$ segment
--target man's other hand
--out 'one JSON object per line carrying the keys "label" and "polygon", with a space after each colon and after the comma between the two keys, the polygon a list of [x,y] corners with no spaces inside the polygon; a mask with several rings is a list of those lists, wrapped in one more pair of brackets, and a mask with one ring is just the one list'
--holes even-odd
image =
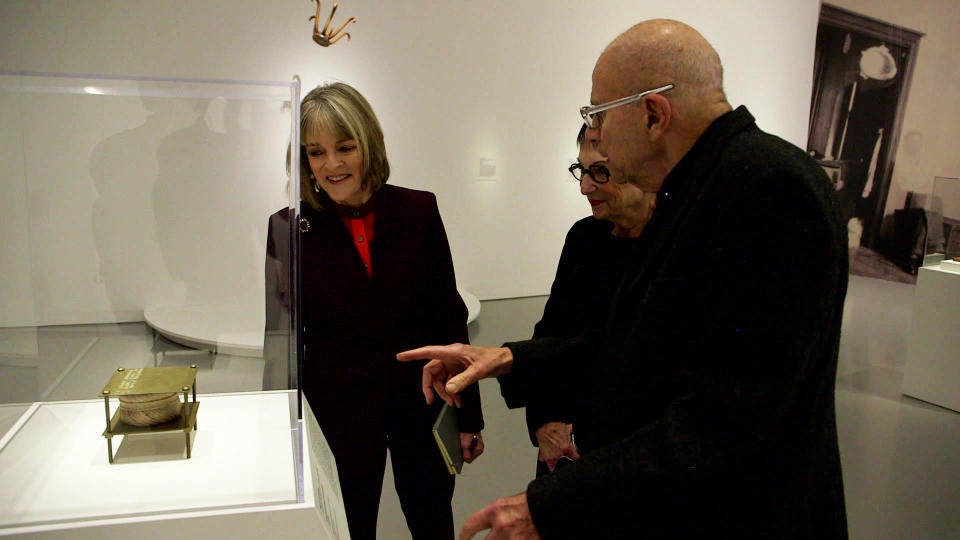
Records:
{"label": "man's other hand", "polygon": [[485,540],[541,540],[532,519],[527,502],[526,492],[516,495],[498,499],[480,511],[467,518],[460,532],[460,540],[469,540],[480,531],[491,529],[491,533],[487,536]]}
{"label": "man's other hand", "polygon": [[574,460],[581,458],[572,441],[572,424],[565,424],[561,422],[549,422],[537,429],[535,433],[539,448],[538,461],[544,461],[550,471],[554,470],[558,461],[564,457]]}

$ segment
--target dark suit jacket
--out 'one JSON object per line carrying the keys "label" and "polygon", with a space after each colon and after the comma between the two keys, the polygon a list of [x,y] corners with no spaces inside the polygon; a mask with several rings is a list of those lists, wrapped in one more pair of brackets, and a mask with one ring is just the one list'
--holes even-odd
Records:
{"label": "dark suit jacket", "polygon": [[[327,199],[323,212],[303,205],[301,216],[309,222],[310,230],[301,234],[301,277],[305,356],[302,366],[302,387],[327,438],[362,442],[362,430],[378,433],[387,431],[393,409],[424,409],[416,428],[431,427],[436,415],[435,408],[426,409],[420,387],[422,362],[399,363],[394,356],[401,351],[433,343],[467,342],[466,308],[457,291],[451,255],[434,194],[386,185],[374,195],[375,224],[371,253],[372,278],[368,276],[352,239],[334,205]],[[466,395],[460,414],[461,431],[480,431],[483,426],[478,390]]]}
{"label": "dark suit jacket", "polygon": [[527,493],[531,514],[543,538],[737,537],[742,538],[846,538],[846,523],[834,404],[834,389],[841,321],[847,282],[847,243],[835,193],[823,172],[801,149],[760,131],[743,107],[716,120],[669,174],[658,196],[658,207],[624,276],[603,329],[575,340],[547,339],[509,344],[515,358],[514,375],[546,385],[552,375],[586,365],[590,371],[574,371],[597,388],[588,421],[576,427],[581,460],[529,484]]}

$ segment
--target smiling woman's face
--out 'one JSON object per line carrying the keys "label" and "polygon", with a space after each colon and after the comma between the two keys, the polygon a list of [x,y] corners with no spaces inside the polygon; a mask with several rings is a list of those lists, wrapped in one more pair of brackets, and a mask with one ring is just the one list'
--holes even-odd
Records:
{"label": "smiling woman's face", "polygon": [[336,203],[348,206],[357,207],[367,202],[373,193],[370,185],[363,186],[363,161],[357,140],[340,138],[330,131],[320,130],[319,132],[305,139],[304,144],[310,168],[320,188]]}

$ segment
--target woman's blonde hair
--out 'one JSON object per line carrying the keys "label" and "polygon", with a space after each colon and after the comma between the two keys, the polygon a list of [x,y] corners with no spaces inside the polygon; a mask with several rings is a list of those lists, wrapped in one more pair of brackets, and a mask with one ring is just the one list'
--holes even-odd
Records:
{"label": "woman's blonde hair", "polygon": [[305,96],[301,105],[300,136],[300,173],[301,199],[317,210],[322,209],[303,142],[323,131],[329,131],[339,139],[352,139],[357,141],[362,157],[364,176],[360,184],[364,186],[370,185],[374,193],[387,182],[390,173],[381,126],[370,104],[357,90],[346,84],[337,82],[316,87]]}

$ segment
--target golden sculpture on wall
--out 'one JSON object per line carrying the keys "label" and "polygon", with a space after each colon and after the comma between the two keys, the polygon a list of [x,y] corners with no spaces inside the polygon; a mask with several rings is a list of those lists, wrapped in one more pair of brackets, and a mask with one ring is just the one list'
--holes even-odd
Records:
{"label": "golden sculpture on wall", "polygon": [[347,25],[352,22],[356,22],[356,17],[349,17],[338,29],[332,32],[330,30],[330,25],[339,4],[334,3],[332,10],[322,30],[319,29],[319,22],[321,14],[321,4],[320,0],[314,0],[317,4],[317,9],[316,14],[307,20],[314,20],[313,39],[317,44],[327,47],[335,43],[344,36],[351,40],[350,33],[342,32]]}

